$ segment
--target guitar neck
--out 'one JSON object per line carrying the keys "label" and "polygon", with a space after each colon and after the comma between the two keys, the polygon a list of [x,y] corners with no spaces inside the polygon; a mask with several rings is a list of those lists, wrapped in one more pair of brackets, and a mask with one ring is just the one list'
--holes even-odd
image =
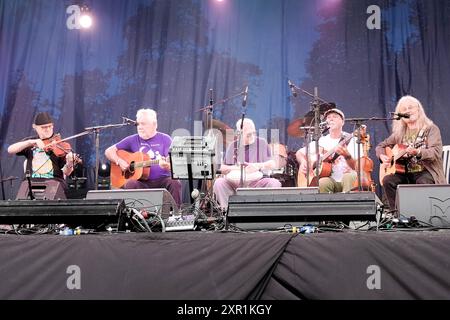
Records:
{"label": "guitar neck", "polygon": [[136,162],[134,165],[135,169],[136,168],[146,167],[159,164],[160,159],[157,159],[153,160],[149,160],[140,162]]}
{"label": "guitar neck", "polygon": [[322,157],[322,159],[326,159],[335,152],[335,151],[339,145],[342,145],[346,143],[351,140],[352,136],[353,135],[350,135],[345,138],[345,139],[340,142],[333,148],[329,151],[325,153]]}

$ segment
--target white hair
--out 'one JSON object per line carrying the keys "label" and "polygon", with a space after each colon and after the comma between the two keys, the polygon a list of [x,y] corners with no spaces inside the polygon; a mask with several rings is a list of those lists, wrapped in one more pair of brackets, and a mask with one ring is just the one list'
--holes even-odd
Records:
{"label": "white hair", "polygon": [[[399,100],[395,109],[395,113],[398,113],[402,105],[402,104],[410,102],[411,103],[417,105],[418,109],[418,118],[417,123],[420,129],[425,126],[430,127],[433,123],[433,121],[429,119],[426,115],[423,107],[420,101],[416,98],[409,95],[405,95]],[[393,124],[392,131],[394,135],[399,139],[401,139],[405,133],[407,126],[404,121],[393,120]]]}
{"label": "white hair", "polygon": [[[248,118],[244,118],[244,121],[243,119],[244,124],[248,124],[253,126],[254,128],[255,126],[254,122],[250,119]],[[236,129],[240,130],[241,126],[242,119],[239,119],[236,123]]]}
{"label": "white hair", "polygon": [[148,119],[155,122],[156,124],[157,120],[157,114],[153,109],[145,108],[141,108],[143,109],[139,109],[136,114],[136,118],[137,118],[142,115],[143,116],[144,116]]}

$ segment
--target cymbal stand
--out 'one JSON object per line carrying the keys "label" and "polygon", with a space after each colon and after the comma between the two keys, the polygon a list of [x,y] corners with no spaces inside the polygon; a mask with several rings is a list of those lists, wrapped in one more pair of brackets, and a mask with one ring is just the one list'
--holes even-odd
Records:
{"label": "cymbal stand", "polygon": [[[200,208],[206,203],[210,203],[210,216],[213,216],[214,207],[219,207],[214,198],[212,193],[213,191],[212,187],[215,181],[215,171],[212,174],[212,179],[210,185],[208,185],[208,182],[205,176],[202,182],[201,190],[200,194],[200,198],[198,202]],[[214,103],[213,94],[213,90],[211,87],[209,90],[209,105],[203,108],[204,113],[205,117],[206,125],[208,132],[208,136],[213,136],[213,113]]]}
{"label": "cymbal stand", "polygon": [[[216,105],[220,105],[234,98],[245,94],[244,90],[227,98],[214,102],[213,97],[213,89],[209,89],[209,104],[197,110],[204,112],[206,124],[206,127],[208,131],[208,135],[213,135],[213,110]],[[208,188],[207,186],[206,177],[202,185],[202,189],[206,187],[206,193],[200,193],[201,198],[198,200],[201,202],[208,202],[210,205],[210,212],[212,217],[214,208],[219,208],[219,206],[215,200],[212,193],[213,191],[212,187]],[[215,179],[215,173],[212,174],[213,178],[212,180],[211,187],[214,183]]]}
{"label": "cymbal stand", "polygon": [[[212,129],[212,117],[213,109],[216,105],[220,105],[232,99],[242,95],[246,95],[246,91],[245,90],[226,98],[219,101],[213,102],[212,99],[212,89],[210,89],[210,102],[208,106],[204,106],[196,111],[205,111],[207,116],[207,125],[209,129]],[[240,145],[240,136],[238,140],[238,145]],[[246,115],[243,113],[242,118]],[[236,161],[237,159],[236,154],[235,157]],[[242,181],[242,173],[241,175],[241,179]],[[209,131],[212,132],[212,130]],[[242,132],[242,127],[241,130]],[[242,183],[243,185],[243,180]],[[240,183],[241,186],[241,181]]]}

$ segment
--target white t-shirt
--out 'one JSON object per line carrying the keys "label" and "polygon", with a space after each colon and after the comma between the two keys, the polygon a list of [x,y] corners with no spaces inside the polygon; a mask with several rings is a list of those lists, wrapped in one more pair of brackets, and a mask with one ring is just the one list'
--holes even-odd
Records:
{"label": "white t-shirt", "polygon": [[[353,171],[350,166],[348,166],[347,162],[344,157],[340,155],[333,163],[332,168],[331,178],[340,183],[344,174]],[[326,152],[334,148],[338,144],[341,139],[340,138],[334,139],[329,135],[325,135],[327,136],[322,136],[319,140],[319,147],[323,147],[325,153]],[[347,146],[349,152],[356,161],[357,158],[357,148],[356,137],[352,137],[350,141]],[[311,163],[316,160],[315,147],[315,142],[311,142],[310,145],[309,151]],[[361,144],[360,147],[360,156],[363,156],[363,149]],[[300,149],[303,154],[306,154],[306,148],[304,147]],[[330,156],[333,157],[334,153]]]}

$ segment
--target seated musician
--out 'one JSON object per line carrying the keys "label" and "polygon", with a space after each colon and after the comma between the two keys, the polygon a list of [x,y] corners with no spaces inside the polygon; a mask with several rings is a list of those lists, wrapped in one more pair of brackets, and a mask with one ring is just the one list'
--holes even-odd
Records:
{"label": "seated musician", "polygon": [[[33,122],[32,127],[36,132],[37,136],[29,137],[13,144],[8,147],[8,153],[26,157],[26,163],[25,170],[30,176],[32,182],[42,182],[50,179],[56,181],[62,185],[67,195],[67,187],[64,178],[72,173],[74,166],[80,159],[68,149],[68,153],[63,152],[63,155],[59,157],[55,154],[56,150],[48,148],[54,144],[48,142],[50,138],[54,137],[54,121],[48,112],[41,112],[36,115]],[[27,184],[27,181],[22,182]]]}
{"label": "seated musician", "polygon": [[105,155],[112,163],[119,167],[125,173],[129,168],[131,163],[119,156],[118,151],[123,150],[129,153],[141,153],[148,156],[149,160],[156,160],[154,165],[150,167],[150,175],[136,180],[130,179],[124,183],[121,187],[125,189],[166,188],[171,194],[179,208],[181,204],[181,181],[171,179],[171,169],[168,157],[172,140],[170,136],[157,131],[157,115],[155,111],[151,109],[141,109],[137,111],[136,118],[137,134],[132,135],[125,138],[116,144],[111,146],[105,150]]}
{"label": "seated musician", "polygon": [[[281,183],[277,179],[263,177],[262,170],[267,170],[275,168],[275,162],[272,158],[270,150],[266,140],[256,136],[256,131],[254,122],[248,118],[244,118],[242,127],[240,148],[237,151],[238,140],[236,140],[227,147],[224,162],[221,166],[221,172],[226,176],[216,179],[213,187],[214,193],[223,211],[227,210],[229,196],[235,193],[235,189],[239,187],[241,175],[240,164],[244,164],[243,177],[244,187],[281,187]],[[241,119],[236,124],[236,128],[240,131]]]}
{"label": "seated musician", "polygon": [[[326,193],[349,192],[357,186],[357,174],[355,170],[357,163],[357,156],[356,137],[352,137],[352,135],[343,131],[345,116],[341,110],[334,108],[325,112],[324,117],[329,127],[329,134],[322,136],[319,140],[319,152],[323,160],[323,168],[328,170],[323,170],[319,174],[318,184],[320,193]],[[317,165],[311,160],[315,160],[315,143],[311,141],[309,150],[310,158],[310,166],[309,183],[305,181],[304,185],[298,183],[299,186],[317,186],[317,178],[313,179],[316,172],[312,169]],[[299,172],[305,176],[307,167],[305,147],[296,152],[297,161],[299,162]],[[328,152],[329,157],[325,158]],[[361,151],[360,155],[364,154]],[[328,174],[324,171],[329,171]]]}
{"label": "seated musician", "polygon": [[[398,102],[395,110],[395,114],[407,114],[407,118],[403,117],[399,120],[393,120],[392,134],[386,139],[377,145],[376,150],[377,157],[382,161],[380,171],[380,179],[391,211],[396,211],[396,189],[399,184],[446,184],[443,170],[442,155],[442,142],[439,128],[426,116],[424,109],[419,100],[411,96],[404,96]],[[398,161],[392,161],[398,157]]]}

